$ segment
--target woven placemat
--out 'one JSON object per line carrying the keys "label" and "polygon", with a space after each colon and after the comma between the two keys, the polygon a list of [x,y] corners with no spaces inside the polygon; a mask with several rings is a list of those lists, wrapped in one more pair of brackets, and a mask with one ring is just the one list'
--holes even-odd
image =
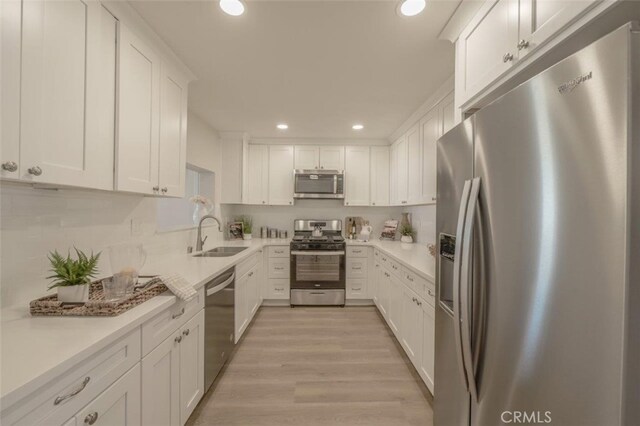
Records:
{"label": "woven placemat", "polygon": [[152,298],[168,290],[160,278],[157,277],[150,280],[145,287],[122,299],[117,301],[105,301],[101,281],[93,282],[90,286],[89,301],[84,304],[70,304],[59,302],[56,295],[47,296],[37,299],[30,302],[30,314],[36,316],[116,316],[135,307]]}

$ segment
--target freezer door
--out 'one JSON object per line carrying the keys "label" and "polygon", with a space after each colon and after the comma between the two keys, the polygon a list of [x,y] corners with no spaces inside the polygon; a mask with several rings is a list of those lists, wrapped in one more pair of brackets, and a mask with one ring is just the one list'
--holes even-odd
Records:
{"label": "freezer door", "polygon": [[454,257],[460,254],[456,247],[456,236],[461,203],[463,197],[465,182],[473,177],[473,119],[469,119],[456,127],[439,139],[437,146],[437,216],[438,256],[436,264],[437,290],[435,344],[434,400],[435,404],[434,425],[469,426],[469,396],[464,379],[465,373],[461,363],[461,356],[453,313],[454,297],[453,279],[454,273]]}
{"label": "freezer door", "polygon": [[525,423],[548,423],[560,425],[621,425],[622,392],[627,235],[628,112],[629,29],[624,27],[561,62],[476,114],[474,165],[476,174],[482,181],[477,218],[481,236],[476,233],[473,288],[475,295],[473,350],[479,395],[471,406],[471,426],[493,426],[528,419]]}

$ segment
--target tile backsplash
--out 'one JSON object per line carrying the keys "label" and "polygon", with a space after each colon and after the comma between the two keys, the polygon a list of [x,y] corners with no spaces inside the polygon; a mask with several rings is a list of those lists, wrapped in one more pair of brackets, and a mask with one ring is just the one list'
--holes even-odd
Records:
{"label": "tile backsplash", "polygon": [[[74,246],[83,251],[101,251],[113,244],[124,242],[138,242],[143,244],[149,255],[185,252],[187,246],[195,244],[195,233],[194,229],[161,233],[156,232],[157,199],[130,194],[72,189],[36,189],[26,185],[1,182],[0,192],[0,306],[4,307],[29,301],[47,293],[49,263],[46,257],[49,251],[56,250],[65,253]],[[214,225],[204,229],[204,235],[209,235],[208,242],[222,239],[222,235]],[[99,267],[101,276],[110,275],[109,257],[105,254],[101,257]]]}

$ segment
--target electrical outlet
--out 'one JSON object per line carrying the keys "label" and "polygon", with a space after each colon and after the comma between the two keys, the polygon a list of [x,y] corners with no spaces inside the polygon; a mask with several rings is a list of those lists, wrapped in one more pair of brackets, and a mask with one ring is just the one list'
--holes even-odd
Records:
{"label": "electrical outlet", "polygon": [[142,220],[139,218],[132,218],[131,221],[131,236],[134,237],[138,237],[142,236],[143,231]]}

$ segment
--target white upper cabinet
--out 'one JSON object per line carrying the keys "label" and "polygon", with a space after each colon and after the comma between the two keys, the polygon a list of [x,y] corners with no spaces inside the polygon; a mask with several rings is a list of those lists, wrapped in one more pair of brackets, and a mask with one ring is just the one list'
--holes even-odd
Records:
{"label": "white upper cabinet", "polygon": [[159,183],[161,195],[183,197],[185,192],[186,157],[188,80],[182,74],[166,63],[162,63],[160,83],[160,133],[159,156]]}
{"label": "white upper cabinet", "polygon": [[345,148],[342,146],[322,146],[319,151],[320,157],[320,161],[319,163],[320,169],[336,170],[340,170],[340,171],[345,169]]}
{"label": "white upper cabinet", "polygon": [[439,134],[440,136],[448,132],[452,128],[456,125],[454,97],[452,92],[440,102],[439,107],[440,115]]}
{"label": "white upper cabinet", "polygon": [[345,150],[346,151],[345,160],[345,200],[344,204],[348,206],[368,206],[370,203],[370,148],[367,146],[347,146]]}
{"label": "white upper cabinet", "polygon": [[269,150],[269,199],[268,201],[270,205],[293,205],[293,190],[294,150],[294,146],[278,145],[270,145]]}
{"label": "white upper cabinet", "polygon": [[395,142],[390,149],[390,205],[399,205],[398,196],[398,181],[397,177],[398,173],[398,141]]}
{"label": "white upper cabinet", "polygon": [[437,153],[437,141],[441,134],[442,122],[439,118],[439,113],[440,109],[434,108],[421,119],[420,124],[422,151],[422,178],[421,199],[423,203],[434,203],[436,200]]}
{"label": "white upper cabinet", "polygon": [[344,160],[345,150],[343,146],[303,146],[295,146],[295,169],[303,170],[310,169],[344,170],[345,164]]}
{"label": "white upper cabinet", "polygon": [[390,150],[388,146],[371,146],[371,162],[370,173],[371,179],[370,183],[371,191],[371,206],[385,206],[389,205],[390,187]]}
{"label": "white upper cabinet", "polygon": [[245,204],[267,204],[269,193],[269,154],[267,145],[260,145],[248,144],[248,158],[247,162],[248,166],[247,175],[246,195]]}
{"label": "white upper cabinet", "polygon": [[[22,51],[20,109],[20,178],[27,181],[105,189],[113,189],[113,160],[115,96],[116,20],[97,2],[86,2],[78,0],[58,1],[26,1],[22,3]],[[8,159],[3,152],[3,162]],[[8,151],[12,158],[16,153]]]}
{"label": "white upper cabinet", "polygon": [[295,146],[294,150],[295,152],[295,169],[301,170],[305,170],[318,169],[320,160],[320,151],[319,147],[315,146],[306,146]]}
{"label": "white upper cabinet", "polygon": [[511,67],[518,54],[517,48],[518,26],[517,18],[518,8],[517,0],[489,0],[481,8],[478,13],[460,35],[456,45],[456,96],[463,100],[469,99]]}
{"label": "white upper cabinet", "polygon": [[[234,204],[241,204],[243,201],[243,192],[247,192],[243,190],[243,168],[245,168],[243,159],[245,147],[243,147],[243,142],[238,140],[227,140],[223,139],[221,142],[221,158],[225,159],[221,163],[221,185],[220,189],[221,203]],[[248,176],[248,169],[245,175]]]}
{"label": "white upper cabinet", "polygon": [[404,205],[408,204],[408,184],[409,180],[408,169],[408,138],[405,136],[400,139],[397,143],[397,152],[396,181],[397,190],[396,197],[396,204]]}
{"label": "white upper cabinet", "polygon": [[519,33],[518,41],[516,45],[519,50],[519,57],[523,57],[563,28],[567,24],[597,2],[593,0],[575,0],[571,1],[545,0],[520,0]]}
{"label": "white upper cabinet", "polygon": [[406,137],[407,151],[407,195],[406,204],[417,204],[421,202],[422,192],[422,179],[419,178],[422,176],[422,151],[420,129],[419,123],[416,123],[407,133]]}
{"label": "white upper cabinet", "polygon": [[120,24],[119,85],[119,133],[116,152],[116,184],[118,190],[148,194],[160,194],[158,178],[160,100],[160,58],[152,47],[134,35],[126,26]]}
{"label": "white upper cabinet", "polygon": [[1,158],[0,177],[16,179],[20,176],[20,157],[19,153],[20,147],[20,64],[20,54],[21,48],[20,44],[21,30],[21,0],[2,0],[0,4],[0,73],[1,89],[0,105],[2,116],[0,130],[0,152]]}

